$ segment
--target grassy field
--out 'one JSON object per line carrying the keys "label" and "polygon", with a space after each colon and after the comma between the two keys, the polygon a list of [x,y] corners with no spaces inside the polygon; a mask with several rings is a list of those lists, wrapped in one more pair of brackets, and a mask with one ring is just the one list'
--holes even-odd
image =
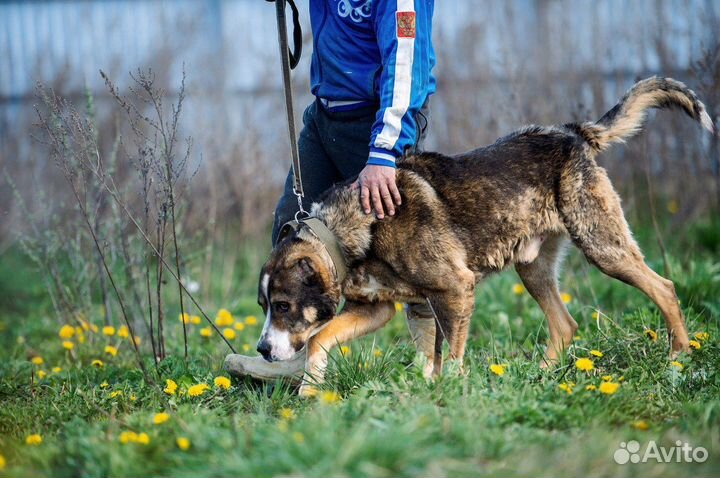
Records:
{"label": "grassy field", "polygon": [[[562,276],[564,299],[581,328],[562,365],[547,371],[538,367],[547,330],[541,313],[510,270],[480,286],[463,376],[451,371],[429,384],[418,369],[401,312],[385,329],[334,353],[325,391],[313,399],[299,400],[290,384],[217,380],[227,348],[217,337],[202,337],[206,324],[189,324],[190,361],[182,360],[182,327],[175,310],[168,326],[170,356],[155,369],[149,356],[146,360],[152,383],[146,381],[137,366],[130,343],[117,324],[111,336],[96,317],[86,317],[87,330],[65,329],[51,316],[40,277],[11,249],[0,262],[0,286],[4,313],[0,315],[0,476],[473,476],[708,476],[720,474],[720,301],[720,265],[716,229],[675,234],[668,245],[670,271],[698,349],[671,364],[663,321],[654,307],[639,292],[602,276],[573,252]],[[262,325],[250,268],[224,301],[208,304],[213,316],[223,307],[232,314],[237,350],[253,351]],[[613,458],[616,449],[631,440],[639,441],[642,453],[651,441],[673,452],[678,441],[708,450],[705,463],[673,462],[617,465]],[[651,230],[638,236],[655,271],[664,268]],[[578,359],[591,359],[592,370],[580,370]],[[227,276],[216,270],[219,283]]]}

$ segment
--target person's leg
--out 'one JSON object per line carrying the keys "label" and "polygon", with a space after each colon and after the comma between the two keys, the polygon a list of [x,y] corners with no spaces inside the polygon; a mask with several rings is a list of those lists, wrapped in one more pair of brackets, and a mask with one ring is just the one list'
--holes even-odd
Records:
{"label": "person's leg", "polygon": [[[304,194],[303,207],[309,211],[311,205],[323,192],[342,179],[339,172],[327,154],[323,145],[318,128],[317,119],[319,105],[315,102],[306,108],[303,118],[304,126],[300,133],[298,144],[300,158],[301,176],[303,184]],[[297,199],[293,191],[293,174],[291,168],[285,182],[283,194],[278,202],[275,210],[272,234],[272,245],[276,242],[279,231],[282,225],[293,219],[298,209]]]}
{"label": "person's leg", "polygon": [[[436,326],[434,314],[427,303],[408,304],[405,309],[408,326],[411,337],[416,346],[417,354],[425,357],[425,363],[423,372],[424,376],[429,377],[433,374],[438,374],[441,370],[434,370],[435,339],[436,331]],[[417,128],[417,139],[416,143],[410,152],[417,153],[423,151],[423,144],[428,132],[429,118],[429,99],[415,116]]]}
{"label": "person's leg", "polygon": [[415,116],[417,128],[416,138],[416,143],[412,152],[422,152],[424,149],[424,144],[428,131],[430,115],[429,102],[429,97],[423,106]]}
{"label": "person's leg", "polygon": [[[318,106],[317,122],[319,131],[325,150],[345,181],[358,175],[366,165],[369,153],[369,141],[372,127],[375,122],[378,106],[374,104],[353,110],[338,112],[330,112]],[[428,130],[429,110],[428,101],[415,116],[417,126],[416,143],[409,149],[408,153],[420,152]]]}
{"label": "person's leg", "polygon": [[330,112],[319,106],[318,124],[323,143],[329,157],[344,180],[352,179],[360,173],[368,160],[370,135],[377,111],[377,106],[372,105],[348,111],[336,112]]}

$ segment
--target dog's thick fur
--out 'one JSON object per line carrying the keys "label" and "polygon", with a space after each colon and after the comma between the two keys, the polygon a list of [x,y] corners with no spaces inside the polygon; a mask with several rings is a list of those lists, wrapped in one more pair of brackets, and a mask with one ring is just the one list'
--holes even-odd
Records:
{"label": "dog's thick fur", "polygon": [[[335,267],[321,242],[305,227],[276,245],[260,276],[259,301],[268,315],[263,335],[266,358],[286,359],[307,343],[306,372],[319,381],[327,362],[327,351],[336,345],[381,328],[394,314],[393,302],[423,302],[428,298],[439,320],[438,344],[447,338],[451,359],[462,360],[474,299],[475,285],[487,275],[514,265],[530,295],[536,300],[548,319],[549,339],[544,364],[554,362],[571,341],[577,326],[559,297],[556,275],[564,244],[570,239],[596,267],[606,274],[640,289],[659,307],[665,319],[673,353],[688,350],[688,335],[672,282],[656,274],[646,264],[623,216],[620,201],[604,169],[596,165],[595,156],[613,143],[622,142],[640,130],[649,108],[679,107],[710,131],[715,130],[703,105],[689,88],[676,80],[653,77],[637,83],[616,106],[596,122],[574,123],[551,127],[529,126],[502,138],[491,145],[452,157],[432,152],[408,156],[398,165],[397,182],[403,201],[395,216],[380,220],[361,211],[356,192],[346,185],[333,188],[311,210],[338,237],[350,272],[342,284],[337,283]],[[334,313],[342,295],[347,300],[342,313]],[[438,372],[440,347],[433,358]]]}

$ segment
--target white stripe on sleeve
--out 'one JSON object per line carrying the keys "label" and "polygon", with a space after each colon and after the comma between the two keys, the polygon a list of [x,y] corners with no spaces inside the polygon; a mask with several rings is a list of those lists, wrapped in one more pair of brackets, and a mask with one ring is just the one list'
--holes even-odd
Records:
{"label": "white stripe on sleeve", "polygon": [[[414,55],[414,48],[415,38],[399,37],[395,60],[395,71],[392,102],[390,107],[386,108],[383,118],[384,125],[381,131],[375,138],[374,147],[392,150],[400,136],[403,117],[408,109],[411,97],[412,74]],[[397,0],[397,12],[415,12],[414,0]],[[397,24],[395,33],[397,36]]]}

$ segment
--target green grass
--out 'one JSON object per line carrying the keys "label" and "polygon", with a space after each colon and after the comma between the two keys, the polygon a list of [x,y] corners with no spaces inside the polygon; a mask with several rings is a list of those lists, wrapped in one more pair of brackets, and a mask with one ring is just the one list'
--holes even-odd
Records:
{"label": "green grass", "polygon": [[[157,374],[149,358],[146,362],[154,383],[147,383],[136,365],[128,340],[89,332],[71,353],[64,350],[57,334],[61,324],[51,317],[36,276],[19,257],[0,261],[0,284],[4,284],[0,372],[0,453],[7,462],[1,476],[466,476],[708,476],[720,473],[720,329],[720,260],[711,239],[709,247],[670,245],[670,265],[691,333],[705,331],[710,336],[694,354],[681,356],[682,370],[670,365],[663,321],[652,304],[637,291],[604,277],[573,254],[562,276],[562,290],[573,298],[567,306],[580,325],[577,339],[560,366],[546,371],[538,367],[546,332],[543,316],[528,294],[515,295],[512,290],[518,279],[512,271],[492,278],[479,288],[463,376],[451,371],[429,384],[421,377],[401,313],[381,332],[352,344],[346,357],[334,352],[325,389],[337,392],[342,400],[299,399],[290,384],[234,381],[229,391],[214,387],[226,349],[221,340],[201,338],[198,325],[190,325],[190,362],[182,361],[181,323],[171,320],[168,343],[172,356],[161,363]],[[704,464],[659,463],[616,465],[612,457],[619,444],[631,440],[672,448],[677,440],[707,448],[710,457]],[[215,307],[229,307],[238,321],[260,312],[254,302],[252,271],[255,259],[241,258],[242,286],[231,286],[215,277]],[[199,382],[211,386],[201,397],[162,393],[167,378],[178,382],[180,392]],[[233,343],[254,348],[262,323],[241,330]],[[603,353],[589,373],[578,370],[573,362],[595,348]],[[586,385],[600,385],[605,374],[621,386],[612,396],[585,389]],[[119,442],[122,431],[146,432],[149,444]],[[168,423],[153,425],[153,414],[164,410],[172,414]],[[42,445],[25,445],[27,435],[41,433]],[[102,353],[107,344],[120,345],[116,358]],[[506,365],[504,376],[497,376],[488,369],[494,363]],[[190,439],[190,449],[183,451],[175,444],[178,437]],[[649,239],[645,245],[648,258],[659,258]],[[562,383],[575,383],[572,395],[558,388]],[[33,354],[44,357],[40,367],[28,360]],[[659,340],[652,342],[643,331],[656,330]],[[102,369],[89,365],[96,357],[104,361]],[[649,261],[655,270],[662,271],[661,262]],[[637,429],[639,420],[649,429]],[[38,369],[48,374],[39,380]]]}

